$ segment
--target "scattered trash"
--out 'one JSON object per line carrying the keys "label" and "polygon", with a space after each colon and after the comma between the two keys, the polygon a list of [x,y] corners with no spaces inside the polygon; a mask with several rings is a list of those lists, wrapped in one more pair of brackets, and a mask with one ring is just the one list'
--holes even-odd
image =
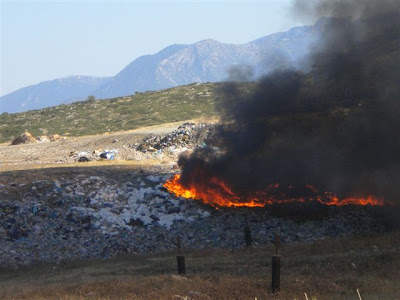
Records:
{"label": "scattered trash", "polygon": [[118,150],[116,149],[108,150],[108,149],[106,150],[99,155],[99,157],[105,159],[109,160],[113,160],[115,159],[118,152]]}
{"label": "scattered trash", "polygon": [[90,161],[89,158],[88,158],[85,156],[81,156],[80,158],[79,156],[78,162],[89,162]]}
{"label": "scattered trash", "polygon": [[112,160],[116,159],[118,153],[118,149],[113,149],[109,150],[108,149],[104,150],[94,150],[91,154],[86,151],[79,151],[81,152],[75,151],[71,151],[68,156],[74,158],[75,161],[81,162],[85,162],[98,160],[103,159]]}

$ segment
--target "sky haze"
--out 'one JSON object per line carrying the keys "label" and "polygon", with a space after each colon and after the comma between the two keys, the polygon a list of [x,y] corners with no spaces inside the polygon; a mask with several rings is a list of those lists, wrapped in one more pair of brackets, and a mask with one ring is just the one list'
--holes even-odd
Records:
{"label": "sky haze", "polygon": [[142,55],[153,54],[172,44],[189,44],[205,39],[214,39],[221,42],[238,44],[248,42],[275,32],[285,31],[292,27],[303,25],[290,14],[291,0],[267,1],[93,1],[17,1],[1,0],[1,83],[0,96],[10,93],[20,88],[47,80],[73,75],[112,76],[120,71],[133,60]]}

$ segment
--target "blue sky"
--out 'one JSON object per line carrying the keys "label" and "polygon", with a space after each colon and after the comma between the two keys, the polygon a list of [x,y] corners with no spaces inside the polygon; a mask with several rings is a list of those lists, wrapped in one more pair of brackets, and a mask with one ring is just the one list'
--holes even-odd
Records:
{"label": "blue sky", "polygon": [[254,1],[237,0],[227,1],[177,1],[136,1],[82,0],[53,1],[1,0],[1,76],[0,95],[4,95],[20,88],[43,81],[71,75],[113,76],[133,60],[142,55],[155,53],[172,44],[188,44],[209,38],[228,43],[244,43],[275,32],[284,31],[295,26],[304,25],[290,14],[291,0],[276,0]]}

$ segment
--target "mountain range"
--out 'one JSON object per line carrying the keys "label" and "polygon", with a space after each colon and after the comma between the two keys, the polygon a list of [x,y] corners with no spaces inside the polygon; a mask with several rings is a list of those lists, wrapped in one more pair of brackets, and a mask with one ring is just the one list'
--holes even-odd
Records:
{"label": "mountain range", "polygon": [[245,44],[228,44],[209,39],[186,45],[170,45],[156,54],[140,56],[113,77],[71,76],[43,82],[38,84],[22,88],[9,94],[0,97],[0,113],[5,112],[12,113],[69,103],[79,100],[85,100],[90,94],[99,99],[129,95],[134,93],[167,88],[198,82],[215,82],[231,80],[245,81],[252,80],[279,68],[292,68],[303,70],[309,68],[306,58],[311,46],[318,41],[319,37],[327,23],[327,19],[320,19],[315,25],[309,26],[296,27],[284,32],[272,34],[255,40]]}

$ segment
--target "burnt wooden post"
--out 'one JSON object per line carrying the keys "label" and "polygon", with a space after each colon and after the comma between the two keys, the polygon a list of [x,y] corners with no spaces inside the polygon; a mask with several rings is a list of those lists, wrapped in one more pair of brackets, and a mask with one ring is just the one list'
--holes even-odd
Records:
{"label": "burnt wooden post", "polygon": [[181,255],[177,255],[179,256],[176,256],[177,260],[177,266],[178,274],[181,275],[186,273],[185,264],[185,256]]}
{"label": "burnt wooden post", "polygon": [[280,290],[280,255],[273,255],[272,258],[272,275],[271,288],[272,292],[275,292]]}
{"label": "burnt wooden post", "polygon": [[181,275],[186,273],[185,264],[185,256],[181,254],[181,245],[180,238],[178,235],[176,245],[178,249],[178,255],[176,256],[177,260],[177,266],[178,274]]}
{"label": "burnt wooden post", "polygon": [[275,292],[280,290],[280,265],[281,257],[279,254],[280,239],[278,234],[275,234],[275,255],[272,256],[272,271],[271,284],[271,288],[272,292]]}
{"label": "burnt wooden post", "polygon": [[251,234],[251,230],[249,225],[248,222],[247,216],[245,216],[245,229],[244,227],[245,242],[247,247],[250,247],[252,242]]}

